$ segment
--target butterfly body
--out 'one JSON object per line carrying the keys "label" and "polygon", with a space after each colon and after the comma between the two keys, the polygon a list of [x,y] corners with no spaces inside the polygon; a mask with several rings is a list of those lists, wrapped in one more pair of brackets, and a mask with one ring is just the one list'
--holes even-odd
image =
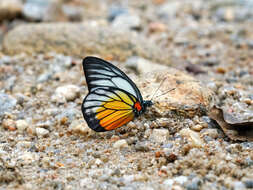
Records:
{"label": "butterfly body", "polygon": [[102,132],[115,129],[127,123],[140,115],[146,111],[146,108],[152,105],[152,102],[143,100],[141,95],[138,89],[131,79],[128,78],[126,74],[110,63],[98,58],[94,57],[86,57],[83,61],[83,67],[89,92],[87,96],[83,99],[82,108],[83,115],[89,127],[94,130],[98,132]]}

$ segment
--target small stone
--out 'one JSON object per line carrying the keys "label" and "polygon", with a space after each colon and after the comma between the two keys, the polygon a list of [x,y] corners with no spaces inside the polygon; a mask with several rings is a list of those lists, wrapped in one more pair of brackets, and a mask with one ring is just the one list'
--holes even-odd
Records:
{"label": "small stone", "polygon": [[26,130],[27,133],[32,136],[35,135],[36,135],[36,128],[33,126],[28,126]]}
{"label": "small stone", "polygon": [[60,102],[65,99],[67,101],[71,101],[75,99],[79,96],[80,92],[80,88],[78,86],[72,85],[64,85],[66,86],[61,86],[56,89],[55,94],[56,97],[60,98]]}
{"label": "small stone", "polygon": [[253,100],[249,99],[251,98],[247,98],[243,100],[246,104],[251,105],[253,105]]}
{"label": "small stone", "polygon": [[74,133],[83,135],[90,136],[92,133],[93,135],[93,132],[85,123],[78,120],[74,120],[71,124],[70,126],[70,130]]}
{"label": "small stone", "polygon": [[36,161],[36,155],[32,153],[28,152],[24,152],[23,154],[18,157],[21,161],[22,159],[22,163],[26,165],[30,164],[35,161]]}
{"label": "small stone", "polygon": [[150,147],[145,144],[146,143],[141,142],[137,142],[134,147],[136,151],[145,152],[149,151],[150,149],[148,148]]}
{"label": "small stone", "polygon": [[203,146],[204,142],[203,141],[200,137],[199,133],[193,131],[188,128],[184,129],[183,129],[179,132],[181,136],[187,138],[188,141],[191,145],[193,147],[199,148]]}
{"label": "small stone", "polygon": [[112,27],[119,29],[125,31],[123,30],[132,29],[139,29],[141,26],[141,21],[139,16],[137,15],[121,14],[115,18],[112,23]]}
{"label": "small stone", "polygon": [[120,15],[123,14],[127,14],[128,12],[128,10],[127,9],[120,6],[117,6],[113,5],[109,8],[108,15],[108,20],[111,21],[112,21]]}
{"label": "small stone", "polygon": [[127,67],[132,69],[139,73],[145,74],[150,72],[160,70],[164,70],[168,68],[167,66],[162,65],[151,62],[148,60],[141,57],[136,56],[132,56],[126,61],[126,65]]}
{"label": "small stone", "polygon": [[166,25],[162,23],[158,22],[153,22],[149,24],[149,32],[152,33],[165,32],[166,30]]}
{"label": "small stone", "polygon": [[205,131],[201,134],[204,136],[209,136],[214,139],[218,138],[219,136],[218,130],[216,129],[205,129]]}
{"label": "small stone", "polygon": [[10,119],[5,119],[4,121],[3,119],[2,125],[4,129],[9,129],[7,130],[14,131],[16,128],[16,124],[14,120]]}
{"label": "small stone", "polygon": [[150,137],[150,139],[158,143],[162,143],[166,142],[167,139],[169,135],[169,131],[166,129],[153,129],[153,131]]}
{"label": "small stone", "polygon": [[241,190],[246,189],[246,188],[243,182],[237,181],[233,183],[234,185],[234,186],[233,190]]}
{"label": "small stone", "polygon": [[0,94],[0,118],[1,120],[1,118],[5,113],[10,111],[16,106],[17,100],[11,96],[7,94],[1,93]]}
{"label": "small stone", "polygon": [[193,130],[198,132],[202,130],[201,129],[205,128],[201,125],[199,124],[196,125],[194,125],[190,128]]}
{"label": "small stone", "polygon": [[36,135],[40,138],[48,136],[49,132],[47,129],[42,128],[38,127],[37,129],[36,127]]}
{"label": "small stone", "polygon": [[172,179],[168,179],[164,181],[163,184],[164,186],[168,188],[172,187],[173,183],[174,185],[174,180]]}
{"label": "small stone", "polygon": [[247,179],[249,180],[244,180],[244,185],[245,183],[246,188],[253,188],[253,180]]}
{"label": "small stone", "polygon": [[94,184],[91,178],[84,178],[80,180],[80,185],[82,188],[91,189],[96,189]]}
{"label": "small stone", "polygon": [[16,145],[17,148],[19,149],[26,148],[30,148],[32,144],[32,142],[28,141],[19,141]]}
{"label": "small stone", "polygon": [[134,175],[124,175],[123,178],[125,184],[126,184],[130,183],[134,181]]}
{"label": "small stone", "polygon": [[216,70],[217,73],[221,74],[225,74],[226,72],[225,68],[221,67],[218,67]]}
{"label": "small stone", "polygon": [[174,178],[175,182],[176,182],[181,185],[182,185],[187,182],[188,178],[185,176],[178,176]]}
{"label": "small stone", "polygon": [[113,147],[115,148],[119,148],[119,149],[128,147],[127,141],[124,139],[120,140],[119,140],[114,143]]}
{"label": "small stone", "polygon": [[16,122],[16,126],[19,132],[23,132],[27,129],[28,125],[28,123],[24,120],[17,120]]}
{"label": "small stone", "polygon": [[62,10],[64,14],[65,15],[66,15],[70,21],[80,21],[82,20],[82,16],[83,8],[78,6],[68,5],[69,4],[65,4],[62,6]]}
{"label": "small stone", "polygon": [[25,4],[24,5],[22,13],[23,13],[24,17],[30,20],[35,21],[42,21],[40,20],[47,21],[53,21],[62,20],[63,15],[62,14],[60,1],[54,0],[27,0]]}
{"label": "small stone", "polygon": [[186,187],[187,190],[199,190],[201,182],[201,181],[202,180],[197,177],[193,178],[190,182],[190,183],[187,184]]}
{"label": "small stone", "polygon": [[103,164],[103,163],[100,159],[96,159],[95,162],[96,165],[99,166]]}

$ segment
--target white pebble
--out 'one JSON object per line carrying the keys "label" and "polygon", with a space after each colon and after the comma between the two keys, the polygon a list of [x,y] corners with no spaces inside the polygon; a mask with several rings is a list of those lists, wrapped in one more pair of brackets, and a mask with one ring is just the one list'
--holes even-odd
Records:
{"label": "white pebble", "polygon": [[96,159],[95,162],[96,165],[98,166],[102,165],[103,162],[99,159]]}
{"label": "white pebble", "polygon": [[36,128],[36,135],[40,138],[48,136],[49,132],[47,129],[41,128],[37,127],[39,128]]}
{"label": "white pebble", "polygon": [[218,130],[216,129],[206,129],[204,133],[203,132],[204,137],[206,135],[212,137],[214,139],[218,138],[219,136]]}
{"label": "white pebble", "polygon": [[16,123],[16,128],[17,128],[19,132],[21,132],[25,131],[28,126],[28,123],[24,120],[17,120]]}
{"label": "white pebble", "polygon": [[165,180],[163,183],[164,186],[168,188],[169,188],[174,184],[174,180],[169,178],[170,179]]}
{"label": "white pebble", "polygon": [[28,152],[24,152],[23,154],[18,157],[18,159],[22,160],[22,163],[25,164],[30,164],[36,160],[37,160],[36,156],[32,153]]}
{"label": "white pebble", "polygon": [[27,148],[31,147],[32,143],[33,142],[27,141],[19,141],[16,145],[16,146],[18,149]]}
{"label": "white pebble", "polygon": [[61,86],[57,88],[55,92],[55,96],[60,97],[64,97],[66,101],[71,101],[78,97],[80,93],[80,88],[78,86],[74,85],[64,85],[66,86]]}
{"label": "white pebble", "polygon": [[181,136],[187,138],[188,141],[191,145],[193,147],[199,148],[203,146],[204,142],[203,141],[200,137],[199,133],[196,132],[189,129],[190,128],[186,128],[184,129],[183,129],[179,132]]}
{"label": "white pebble", "polygon": [[116,148],[123,148],[128,147],[127,141],[123,139],[121,140],[119,140],[114,143],[113,147]]}
{"label": "white pebble", "polygon": [[169,135],[169,131],[166,129],[154,129],[150,137],[150,139],[158,143],[162,143],[166,141]]}
{"label": "white pebble", "polygon": [[173,179],[179,184],[182,185],[188,181],[188,178],[185,176],[178,176]]}

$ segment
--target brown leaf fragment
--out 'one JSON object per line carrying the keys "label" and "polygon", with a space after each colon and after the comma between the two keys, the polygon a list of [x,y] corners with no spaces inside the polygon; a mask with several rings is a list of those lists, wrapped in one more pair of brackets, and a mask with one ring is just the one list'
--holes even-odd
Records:
{"label": "brown leaf fragment", "polygon": [[235,118],[231,119],[232,116],[228,113],[224,113],[223,110],[214,106],[209,112],[208,114],[210,118],[211,118],[217,122],[224,132],[231,140],[248,141],[253,141],[253,122],[249,121],[239,121],[239,120]]}

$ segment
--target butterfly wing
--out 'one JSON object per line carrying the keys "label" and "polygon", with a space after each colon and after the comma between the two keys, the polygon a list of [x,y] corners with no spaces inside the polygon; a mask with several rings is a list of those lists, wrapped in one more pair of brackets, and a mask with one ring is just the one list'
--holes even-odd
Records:
{"label": "butterfly wing", "polygon": [[134,110],[134,106],[137,101],[142,105],[143,100],[141,95],[138,89],[131,79],[128,78],[126,74],[116,67],[110,63],[98,58],[94,57],[86,57],[83,61],[83,67],[88,87],[89,93],[84,100],[82,105],[82,109],[83,115],[88,124],[89,127],[98,132],[102,132],[108,130],[112,130],[121,126],[127,123],[133,119],[135,115]]}
{"label": "butterfly wing", "polygon": [[83,102],[82,107],[83,116],[87,122],[89,127],[94,130],[98,132],[104,132],[102,131],[112,130],[121,126],[129,122],[129,121],[133,120],[134,116],[133,107],[137,99],[126,91],[113,87],[104,87],[102,88],[97,88],[91,91],[86,97]]}
{"label": "butterfly wing", "polygon": [[114,88],[123,89],[128,93],[132,95],[137,98],[140,102],[143,102],[143,100],[140,92],[132,80],[123,72],[115,66],[112,64],[104,60],[94,57],[86,57],[83,61],[83,67],[89,91],[90,92],[91,92],[97,88],[114,87]]}

